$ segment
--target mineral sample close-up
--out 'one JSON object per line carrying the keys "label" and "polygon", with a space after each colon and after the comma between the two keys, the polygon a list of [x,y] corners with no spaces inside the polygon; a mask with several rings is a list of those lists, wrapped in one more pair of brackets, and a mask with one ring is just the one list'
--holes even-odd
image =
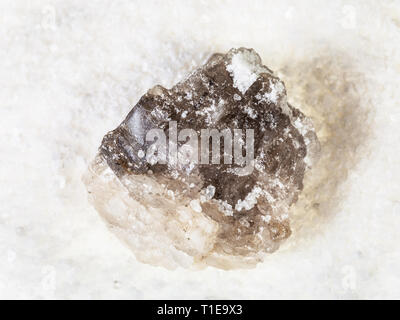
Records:
{"label": "mineral sample close-up", "polygon": [[[91,202],[112,231],[132,250],[139,261],[172,269],[179,267],[203,267],[208,265],[225,269],[252,267],[262,260],[264,256],[277,250],[280,244],[291,235],[290,208],[297,200],[302,189],[305,172],[312,167],[319,155],[319,143],[310,119],[299,110],[288,103],[285,85],[270,69],[262,64],[259,55],[252,49],[239,48],[230,50],[227,54],[213,54],[206,63],[170,89],[157,85],[143,95],[118,127],[104,136],[98,153],[84,177]],[[223,153],[215,153],[214,147],[218,147]],[[149,140],[149,132],[156,133]]]}

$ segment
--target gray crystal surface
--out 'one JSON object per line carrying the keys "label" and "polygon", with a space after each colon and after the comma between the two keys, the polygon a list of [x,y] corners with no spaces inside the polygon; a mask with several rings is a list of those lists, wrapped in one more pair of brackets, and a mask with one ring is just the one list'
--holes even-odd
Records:
{"label": "gray crystal surface", "polygon": [[[281,242],[290,236],[290,206],[295,203],[302,188],[305,171],[310,168],[318,156],[319,145],[311,120],[287,102],[285,85],[270,69],[262,65],[259,55],[252,49],[232,49],[226,54],[214,54],[208,61],[171,89],[156,86],[143,95],[124,120],[116,129],[105,135],[96,158],[91,165],[84,179],[90,194],[90,200],[109,226],[133,251],[140,261],[168,268],[211,265],[226,269],[251,266],[262,260],[265,254],[275,251]],[[253,130],[253,154],[248,165],[251,169],[243,173],[243,165],[233,161],[225,161],[227,140],[220,140],[221,155],[219,163],[155,161],[149,155],[154,143],[147,138],[147,133],[154,129],[161,130],[169,141],[176,139],[176,145],[168,144],[168,148],[176,148],[177,159],[184,153],[187,140],[180,140],[173,136],[170,124],[176,124],[177,133],[188,128],[200,138],[204,130],[243,130]],[[194,148],[200,153],[201,142]],[[235,141],[245,143],[244,136]]]}

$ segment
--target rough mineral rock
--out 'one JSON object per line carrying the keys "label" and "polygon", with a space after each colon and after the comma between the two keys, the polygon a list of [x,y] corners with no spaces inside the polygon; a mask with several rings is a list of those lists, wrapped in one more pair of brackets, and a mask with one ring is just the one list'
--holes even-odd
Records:
{"label": "rough mineral rock", "polygon": [[[210,265],[228,269],[253,265],[262,260],[264,254],[275,251],[283,240],[290,236],[289,207],[295,202],[303,187],[302,183],[305,170],[310,167],[317,157],[319,145],[311,121],[298,110],[288,104],[284,83],[262,64],[259,55],[252,49],[231,49],[227,54],[214,54],[205,65],[197,69],[185,80],[168,90],[158,85],[151,89],[141,98],[118,128],[110,132],[104,137],[98,154],[84,178],[93,204],[112,230],[130,247],[140,261],[169,268]],[[228,140],[211,139],[205,134],[206,143],[189,144],[187,138],[194,136],[180,134],[189,128],[200,140],[205,129],[216,129],[220,132],[227,128],[232,134],[234,155],[229,161],[231,146]],[[213,158],[202,161],[192,155],[203,153],[203,146],[210,146],[218,140],[222,151],[219,161]],[[148,140],[148,133],[153,129],[160,129],[166,137],[166,148],[155,149],[156,142],[164,142],[160,135]],[[244,147],[236,153],[237,145]]]}

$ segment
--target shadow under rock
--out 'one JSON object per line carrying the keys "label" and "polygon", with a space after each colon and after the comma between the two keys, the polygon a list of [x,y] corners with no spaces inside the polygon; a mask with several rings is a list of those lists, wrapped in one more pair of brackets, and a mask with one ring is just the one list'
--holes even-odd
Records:
{"label": "shadow under rock", "polygon": [[289,102],[294,106],[301,109],[305,114],[312,118],[321,146],[321,155],[319,161],[306,175],[304,181],[304,188],[297,203],[291,208],[293,236],[287,240],[286,246],[296,245],[300,241],[314,236],[340,209],[341,200],[345,198],[345,191],[342,187],[347,178],[349,173],[366,153],[366,143],[372,134],[369,123],[370,104],[361,98],[366,89],[363,73],[357,70],[351,58],[339,53],[331,53],[290,64],[277,72],[286,84]]}

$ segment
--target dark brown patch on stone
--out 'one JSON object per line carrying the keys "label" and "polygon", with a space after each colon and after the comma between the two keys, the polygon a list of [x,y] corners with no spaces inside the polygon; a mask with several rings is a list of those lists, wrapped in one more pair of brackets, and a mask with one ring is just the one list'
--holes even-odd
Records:
{"label": "dark brown patch on stone", "polygon": [[[199,188],[214,186],[216,190],[211,202],[202,203],[203,212],[221,225],[219,233],[220,242],[215,247],[227,254],[245,255],[265,248],[288,237],[291,233],[287,214],[289,206],[297,200],[297,195],[302,189],[302,182],[307,164],[305,158],[309,156],[305,132],[314,134],[304,115],[286,102],[286,91],[282,82],[267,68],[259,64],[255,73],[257,77],[244,92],[235,83],[235,73],[230,71],[235,55],[249,55],[260,60],[257,54],[251,49],[232,49],[227,55],[217,54],[213,55],[204,66],[193,72],[188,78],[169,89],[157,86],[147,92],[134,107],[120,126],[105,136],[100,147],[100,154],[119,178],[128,175],[146,175],[151,169],[151,174],[157,176],[162,180],[176,180],[181,183],[173,183],[174,189],[179,194],[190,194],[191,189],[187,182],[191,175],[198,175],[201,182]],[[146,132],[153,128],[162,128],[168,138],[168,121],[177,121],[178,131],[187,128],[195,130],[200,138],[202,129],[254,129],[254,139],[255,168],[251,174],[242,176],[235,174],[236,164],[199,164],[192,170],[176,170],[165,164],[151,164],[137,155],[141,151],[146,152],[151,144],[145,140]],[[246,199],[258,186],[263,192],[257,196],[254,204]],[[231,214],[217,209],[222,202],[232,207]],[[239,207],[242,201],[248,201],[247,206]],[[265,240],[257,240],[260,235]],[[315,139],[309,143],[316,143]]]}

